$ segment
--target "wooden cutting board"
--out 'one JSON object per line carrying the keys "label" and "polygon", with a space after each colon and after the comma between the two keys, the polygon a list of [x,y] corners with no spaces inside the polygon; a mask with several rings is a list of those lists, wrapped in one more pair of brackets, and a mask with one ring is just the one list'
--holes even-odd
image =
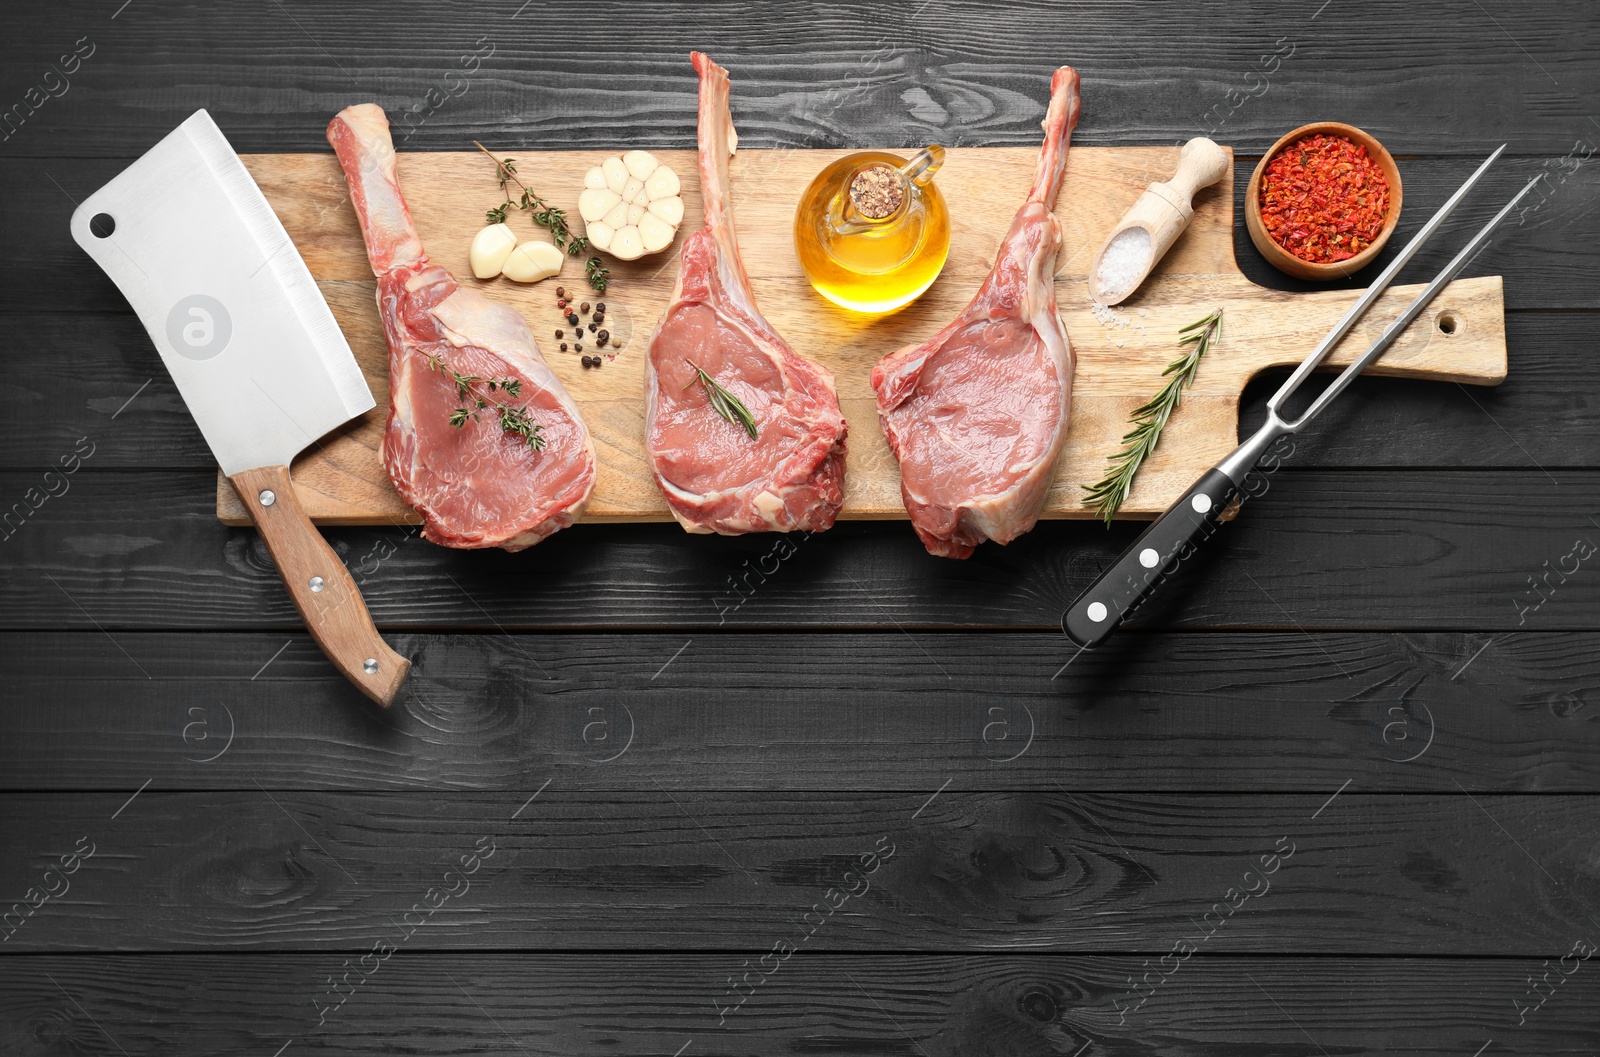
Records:
{"label": "wooden cutting board", "polygon": [[[1221,306],[1226,327],[1121,510],[1124,517],[1152,517],[1237,444],[1239,398],[1249,378],[1267,367],[1297,363],[1357,296],[1357,291],[1274,292],[1248,282],[1234,263],[1232,174],[1199,195],[1192,224],[1139,292],[1114,310],[1126,325],[1098,321],[1087,298],[1086,273],[1106,234],[1149,183],[1169,177],[1180,149],[1176,147],[1072,148],[1057,210],[1065,235],[1056,293],[1077,358],[1068,440],[1043,516],[1093,518],[1080,486],[1098,480],[1125,432],[1129,414],[1162,387],[1161,371],[1178,356],[1177,331]],[[742,150],[731,165],[737,234],[761,310],[795,349],[832,369],[850,429],[844,519],[903,519],[898,472],[878,425],[868,374],[883,354],[929,336],[955,316],[973,295],[1032,180],[1036,148],[954,148],[937,178],[953,212],[951,255],[941,276],[919,301],[890,317],[866,317],[842,311],[810,290],[791,242],[794,206],[811,177],[849,150]],[[561,278],[526,286],[502,279],[484,283],[470,278],[468,243],[499,198],[490,159],[474,153],[403,154],[399,180],[432,259],[524,314],[547,359],[580,406],[595,441],[600,472],[584,521],[669,521],[643,449],[645,343],[676,281],[677,248],[633,263],[610,262],[614,284],[602,299],[589,291],[574,260]],[[419,520],[394,491],[378,458],[388,399],[385,344],[374,300],[375,288],[342,173],[330,154],[245,156],[245,161],[318,281],[369,381],[378,407],[310,447],[292,467],[297,494],[314,521],[335,525],[394,524]],[[1370,373],[1494,385],[1507,371],[1501,279],[1484,277],[1453,282]],[[555,286],[607,304],[607,328],[625,344],[600,370],[581,368],[578,354],[557,352]],[[518,160],[523,181],[574,217],[583,173],[604,157],[597,152],[531,151],[498,145]],[[1420,288],[1393,287],[1333,356],[1332,364],[1349,363]],[[701,207],[692,152],[660,151],[683,179],[686,218],[678,239],[698,226]],[[250,524],[230,484],[218,476],[218,515],[229,525]],[[533,226],[521,216],[511,221],[520,234]]]}

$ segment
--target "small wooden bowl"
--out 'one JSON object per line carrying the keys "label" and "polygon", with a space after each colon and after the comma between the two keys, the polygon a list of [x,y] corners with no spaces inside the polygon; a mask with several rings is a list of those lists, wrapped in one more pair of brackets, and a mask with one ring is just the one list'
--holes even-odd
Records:
{"label": "small wooden bowl", "polygon": [[[1284,135],[1265,154],[1251,176],[1246,192],[1245,211],[1246,226],[1253,243],[1270,264],[1291,276],[1309,280],[1331,280],[1347,277],[1371,262],[1379,254],[1397,226],[1403,199],[1399,170],[1390,153],[1371,135],[1351,125],[1328,121],[1304,125]],[[1342,136],[1366,148],[1368,154],[1382,169],[1390,185],[1391,197],[1382,230],[1372,244],[1347,260],[1329,263],[1317,263],[1304,260],[1287,251],[1267,233],[1262,223],[1259,204],[1260,184],[1267,165],[1283,148],[1301,138],[1318,133]]]}

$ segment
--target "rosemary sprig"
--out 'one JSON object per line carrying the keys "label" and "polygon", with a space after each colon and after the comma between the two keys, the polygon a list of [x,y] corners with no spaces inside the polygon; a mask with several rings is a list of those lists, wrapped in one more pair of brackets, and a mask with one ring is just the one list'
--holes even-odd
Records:
{"label": "rosemary sprig", "polygon": [[465,375],[455,370],[438,354],[429,354],[430,371],[443,371],[449,375],[464,405],[452,409],[448,421],[453,428],[462,429],[468,421],[477,421],[480,412],[490,408],[495,409],[502,431],[521,437],[533,451],[541,451],[544,445],[540,425],[532,420],[526,406],[513,407],[487,394],[503,393],[512,398],[520,397],[522,380],[509,378],[487,379],[474,375]]}
{"label": "rosemary sprig", "polygon": [[705,371],[691,361],[685,360],[697,375],[683,388],[689,388],[698,382],[703,387],[711,407],[726,421],[743,427],[752,439],[757,438],[759,432],[753,415],[738,397],[721,385]]}
{"label": "rosemary sprig", "polygon": [[1162,431],[1173,411],[1180,405],[1183,391],[1192,385],[1202,358],[1214,342],[1221,337],[1223,311],[1219,308],[1205,318],[1180,330],[1179,345],[1188,347],[1187,352],[1162,372],[1169,380],[1156,396],[1134,411],[1131,418],[1132,429],[1122,438],[1126,448],[1107,459],[1111,466],[1104,478],[1094,486],[1083,486],[1088,493],[1085,501],[1096,506],[1098,514],[1108,527],[1131,489],[1134,477],[1141,464],[1155,449]]}

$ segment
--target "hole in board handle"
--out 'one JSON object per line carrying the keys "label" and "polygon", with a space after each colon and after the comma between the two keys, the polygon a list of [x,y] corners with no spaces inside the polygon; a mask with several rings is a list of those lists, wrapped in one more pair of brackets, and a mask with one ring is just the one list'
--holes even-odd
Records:
{"label": "hole in board handle", "polygon": [[1461,320],[1454,312],[1447,310],[1440,313],[1436,321],[1437,330],[1448,337],[1458,334],[1462,328]]}
{"label": "hole in board handle", "polygon": [[106,213],[99,213],[92,218],[89,223],[89,229],[94,236],[101,239],[109,238],[114,232],[116,228],[116,223],[113,217]]}

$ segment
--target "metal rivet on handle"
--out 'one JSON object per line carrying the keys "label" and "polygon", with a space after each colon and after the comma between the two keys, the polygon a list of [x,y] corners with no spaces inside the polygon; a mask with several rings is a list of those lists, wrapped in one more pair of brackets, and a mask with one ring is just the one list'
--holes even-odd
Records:
{"label": "metal rivet on handle", "polygon": [[319,576],[312,576],[309,581],[310,590],[315,593],[323,590],[325,586],[325,582],[323,578]]}
{"label": "metal rivet on handle", "polygon": [[376,658],[368,658],[363,663],[363,669],[368,674],[376,674],[379,669],[379,664]]}
{"label": "metal rivet on handle", "polygon": [[1159,563],[1159,554],[1154,548],[1144,548],[1139,555],[1139,560],[1141,565],[1146,568],[1153,568]]}
{"label": "metal rivet on handle", "polygon": [[1090,620],[1097,623],[1104,621],[1107,616],[1107,607],[1102,603],[1097,601],[1089,604],[1086,610],[1086,613]]}
{"label": "metal rivet on handle", "polygon": [[264,507],[269,507],[273,506],[276,500],[275,493],[269,489],[260,491],[258,498],[260,505]]}
{"label": "metal rivet on handle", "polygon": [[1196,512],[1206,513],[1210,511],[1213,504],[1211,498],[1202,492],[1194,496],[1191,501],[1191,505]]}

